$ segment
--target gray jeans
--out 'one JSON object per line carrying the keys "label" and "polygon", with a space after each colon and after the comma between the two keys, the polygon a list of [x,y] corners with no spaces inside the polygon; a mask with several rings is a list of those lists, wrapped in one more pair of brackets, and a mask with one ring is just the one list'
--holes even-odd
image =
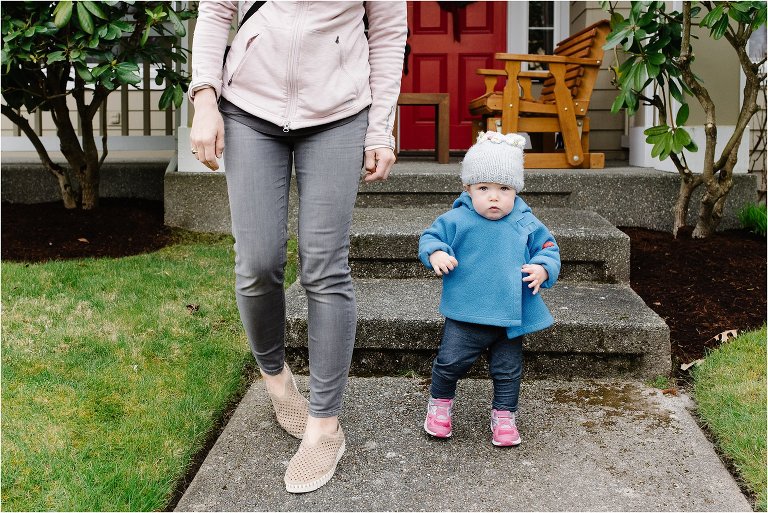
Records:
{"label": "gray jeans", "polygon": [[224,158],[235,246],[236,300],[252,352],[263,372],[274,376],[282,371],[285,357],[285,297],[283,285],[288,233],[288,199],[292,168],[295,164],[299,201],[298,235],[301,283],[308,297],[308,342],[310,366],[310,414],[315,417],[330,417],[340,414],[352,356],[357,319],[355,296],[348,263],[350,225],[360,179],[367,121],[367,109],[343,123],[324,130],[292,132],[258,131],[225,115],[225,144]]}

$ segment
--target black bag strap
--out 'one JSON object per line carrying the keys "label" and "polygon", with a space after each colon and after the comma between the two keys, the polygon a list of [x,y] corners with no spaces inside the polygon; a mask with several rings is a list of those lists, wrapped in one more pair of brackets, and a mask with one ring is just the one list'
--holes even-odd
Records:
{"label": "black bag strap", "polygon": [[257,11],[267,2],[265,1],[255,1],[251,6],[243,17],[239,24],[238,29]]}
{"label": "black bag strap", "polygon": [[[238,26],[237,31],[242,27],[242,25],[266,3],[266,1],[255,1],[251,6],[243,17]],[[223,54],[222,67],[223,67],[226,61],[231,46],[227,45]]]}

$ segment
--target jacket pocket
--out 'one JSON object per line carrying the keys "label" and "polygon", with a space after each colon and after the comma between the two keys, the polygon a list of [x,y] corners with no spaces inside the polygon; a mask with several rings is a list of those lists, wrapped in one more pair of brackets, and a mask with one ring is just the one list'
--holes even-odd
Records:
{"label": "jacket pocket", "polygon": [[279,116],[283,116],[288,96],[286,80],[288,66],[287,59],[289,39],[281,29],[270,27],[263,27],[259,33],[249,39],[247,48],[227,79],[226,86],[235,94],[261,109]]}
{"label": "jacket pocket", "polygon": [[349,107],[358,98],[358,88],[352,74],[345,67],[346,62],[345,45],[340,36],[335,34],[316,32],[308,32],[303,39],[299,56],[299,65],[296,79],[298,83],[298,112],[304,117],[315,119],[324,118]]}
{"label": "jacket pocket", "polygon": [[248,41],[246,48],[245,54],[233,71],[230,75],[226,85],[231,85],[233,81],[239,74],[248,58],[250,53],[254,51],[257,46],[257,41],[260,34],[254,34]]}

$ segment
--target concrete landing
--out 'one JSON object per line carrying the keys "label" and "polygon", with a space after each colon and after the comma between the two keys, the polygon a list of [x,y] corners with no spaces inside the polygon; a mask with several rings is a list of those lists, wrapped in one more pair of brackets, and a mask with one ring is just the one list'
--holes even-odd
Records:
{"label": "concrete landing", "polygon": [[[615,226],[631,226],[671,232],[674,217],[673,212],[679,189],[680,179],[678,174],[647,168],[624,166],[616,166],[603,169],[525,169],[525,187],[521,195],[534,210],[539,207],[555,207],[595,211]],[[357,205],[366,207],[417,206],[434,205],[448,207],[461,191],[460,164],[439,165],[435,163],[402,161],[395,165],[388,181],[362,185],[358,195]],[[728,197],[719,230],[724,230],[739,227],[738,212],[746,202],[757,202],[757,176],[752,174],[733,174],[734,186]],[[692,197],[687,224],[696,224],[700,199],[703,192],[699,187]]]}
{"label": "concrete landing", "polygon": [[[516,448],[497,448],[491,445],[488,423],[491,381],[467,380],[460,382],[455,408],[453,437],[446,441],[432,439],[421,431],[428,389],[422,379],[389,378],[351,378],[345,397],[345,412],[340,419],[347,435],[347,452],[338,465],[336,475],[326,486],[311,494],[293,495],[284,491],[283,476],[288,461],[300,443],[278,428],[261,380],[254,383],[177,506],[177,510],[212,511],[516,511],[751,511],[750,506],[687,410],[690,400],[686,397],[663,396],[659,391],[631,381],[526,381],[523,385],[518,423],[524,443]],[[306,378],[297,376],[301,392],[307,393]]]}

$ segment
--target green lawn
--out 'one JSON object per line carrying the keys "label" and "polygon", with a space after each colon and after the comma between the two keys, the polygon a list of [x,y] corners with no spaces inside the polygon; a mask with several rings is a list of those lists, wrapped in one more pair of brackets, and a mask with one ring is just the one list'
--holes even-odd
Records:
{"label": "green lawn", "polygon": [[755,492],[757,499],[756,507],[760,511],[766,511],[766,429],[766,326],[760,330],[742,334],[709,354],[702,365],[694,371],[694,392],[700,416],[714,436],[719,447],[731,460],[748,486]]}
{"label": "green lawn", "polygon": [[[4,510],[160,510],[166,507],[175,487],[228,403],[245,389],[249,367],[253,366],[235,304],[232,239],[228,237],[187,235],[182,242],[152,254],[116,259],[89,259],[38,264],[2,264],[2,506]],[[292,240],[289,276],[290,283],[295,279],[295,244]]]}

